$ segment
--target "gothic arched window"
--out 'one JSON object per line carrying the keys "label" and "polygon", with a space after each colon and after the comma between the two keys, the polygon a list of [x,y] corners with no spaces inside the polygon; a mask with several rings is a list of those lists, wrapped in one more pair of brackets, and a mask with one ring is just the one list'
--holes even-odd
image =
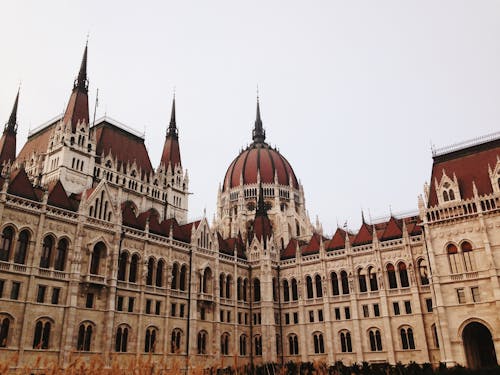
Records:
{"label": "gothic arched window", "polygon": [[30,234],[28,230],[25,230],[21,231],[18,238],[16,250],[14,258],[14,262],[18,264],[25,264],[26,262],[26,257],[28,249],[30,237]]}
{"label": "gothic arched window", "polygon": [[2,231],[0,247],[0,261],[8,262],[10,258],[10,254],[12,246],[14,231],[12,227],[8,226]]}

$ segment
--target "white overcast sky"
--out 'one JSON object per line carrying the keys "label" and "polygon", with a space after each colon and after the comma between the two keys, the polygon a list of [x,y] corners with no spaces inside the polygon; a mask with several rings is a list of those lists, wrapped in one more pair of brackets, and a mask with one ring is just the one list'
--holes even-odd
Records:
{"label": "white overcast sky", "polygon": [[200,217],[205,207],[210,218],[215,210],[217,189],[230,162],[250,140],[255,114],[256,85],[260,90],[262,114],[268,142],[276,146],[290,162],[305,189],[307,207],[313,223],[317,214],[328,235],[347,220],[351,230],[359,226],[361,209],[373,218],[395,212],[417,209],[417,198],[430,175],[432,162],[430,145],[444,146],[497,131],[500,120],[500,1],[214,1],[1,1],[0,5],[0,121],[7,121],[18,85],[22,81],[19,115],[18,152],[28,131],[63,111],[79,66],[87,33],[90,33],[88,70],[92,102],[99,87],[99,106],[96,117],[107,115],[145,133],[152,164],[157,167],[169,118],[173,88],[176,88],[178,124],[183,164],[190,176],[190,218]]}

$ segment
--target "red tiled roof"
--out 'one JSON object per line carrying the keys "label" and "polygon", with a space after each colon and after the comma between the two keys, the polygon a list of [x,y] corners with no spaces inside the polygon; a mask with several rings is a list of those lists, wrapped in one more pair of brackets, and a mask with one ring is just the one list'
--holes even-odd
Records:
{"label": "red tiled roof", "polygon": [[256,238],[260,241],[264,240],[265,241],[271,237],[272,233],[272,227],[271,222],[267,216],[267,215],[260,216],[256,215],[253,225],[253,232]]}
{"label": "red tiled roof", "polygon": [[75,132],[76,128],[78,122],[84,122],[85,124],[89,124],[88,96],[86,92],[82,90],[77,87],[75,87],[72,92],[63,118],[63,123],[66,124],[69,122],[71,123],[72,131]]}
{"label": "red tiled roof", "polygon": [[129,162],[131,164],[135,161],[137,165],[142,171],[142,177],[146,174],[152,172],[153,168],[143,139],[127,131],[109,123],[104,121],[92,128],[96,133],[96,140],[97,144],[96,151],[97,155],[102,155],[106,156],[110,153],[117,158],[120,167],[126,167]]}
{"label": "red tiled roof", "polygon": [[336,232],[335,233],[330,241],[326,242],[325,247],[327,251],[340,249],[345,248],[345,244],[346,236],[347,232],[340,228],[337,228]]}
{"label": "red tiled roof", "polygon": [[296,250],[298,245],[298,241],[295,239],[291,239],[285,248],[281,253],[281,257],[279,257],[283,260],[286,259],[295,258],[296,256]]}
{"label": "red tiled roof", "polygon": [[225,254],[233,256],[234,254],[234,249],[238,250],[237,251],[237,257],[241,259],[247,259],[245,252],[245,245],[240,233],[237,237],[235,237],[224,239],[220,233],[217,233],[217,238],[219,246],[219,251]]}
{"label": "red tiled roof", "polygon": [[265,143],[258,143],[250,145],[246,150],[242,151],[230,165],[226,173],[224,180],[223,191],[240,185],[240,176],[243,175],[243,184],[253,184],[257,183],[257,176],[259,170],[262,183],[274,183],[275,172],[278,178],[278,183],[282,185],[287,185],[291,182],[294,187],[298,189],[298,182],[294,172],[288,161],[276,150]]}
{"label": "red tiled roof", "polygon": [[28,138],[26,142],[18,155],[16,160],[23,162],[27,160],[34,154],[41,154],[47,152],[49,139],[55,126],[59,120],[58,120],[37,132],[28,136]]}
{"label": "red tiled roof", "polygon": [[48,199],[47,203],[50,205],[72,211],[76,211],[77,209],[76,202],[68,197],[64,188],[59,179],[56,182],[49,185],[48,190]]}
{"label": "red tiled roof", "polygon": [[167,136],[165,141],[163,150],[161,158],[161,162],[167,169],[170,164],[172,169],[176,166],[181,164],[181,159],[180,152],[179,143],[177,138],[171,136]]}
{"label": "red tiled roof", "polygon": [[373,236],[372,229],[367,223],[363,222],[361,227],[355,237],[353,243],[352,241],[353,246],[355,246],[367,244],[372,242]]}
{"label": "red tiled roof", "polygon": [[402,229],[400,225],[400,221],[391,216],[390,220],[387,222],[381,236],[378,236],[381,241],[390,240],[403,237],[402,236]]}
{"label": "red tiled roof", "polygon": [[16,155],[16,134],[12,132],[5,130],[0,140],[0,165],[6,162],[10,161],[11,163],[15,161]]}
{"label": "red tiled roof", "polygon": [[320,247],[320,243],[321,239],[319,234],[315,233],[314,233],[311,238],[309,242],[305,247],[300,250],[302,250],[301,252],[303,256],[308,255],[319,253]]}
{"label": "red tiled roof", "polygon": [[444,169],[448,177],[453,178],[453,174],[456,175],[462,199],[468,199],[473,198],[473,180],[480,196],[493,193],[488,171],[488,164],[493,169],[497,163],[497,156],[500,156],[500,138],[495,140],[434,157],[431,179],[430,191],[428,203],[429,207],[437,205],[438,201],[436,192],[435,179],[439,184]]}
{"label": "red tiled roof", "polygon": [[15,171],[11,175],[7,193],[18,196],[35,201],[39,201],[40,197],[35,190],[24,169],[22,168]]}

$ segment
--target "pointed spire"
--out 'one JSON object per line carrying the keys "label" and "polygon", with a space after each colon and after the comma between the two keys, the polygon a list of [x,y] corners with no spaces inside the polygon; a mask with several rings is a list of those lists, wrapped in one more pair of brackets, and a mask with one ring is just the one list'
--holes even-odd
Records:
{"label": "pointed spire", "polygon": [[172,101],[171,117],[169,127],[168,127],[164,144],[160,165],[164,165],[167,171],[170,167],[172,172],[177,165],[182,166],[181,162],[180,149],[178,139],[178,131],[176,125],[175,92]]}
{"label": "pointed spire", "polygon": [[257,94],[257,103],[256,116],[255,125],[252,134],[252,136],[254,143],[264,143],[266,135],[265,136],[265,131],[263,128],[262,119],[261,121],[260,104],[259,97]]}
{"label": "pointed spire", "polygon": [[12,110],[8,121],[5,126],[4,131],[5,132],[9,132],[15,134],[17,130],[17,113],[19,97],[19,90],[20,92],[19,88],[18,90]]}
{"label": "pointed spire", "polygon": [[265,206],[264,196],[263,191],[262,184],[259,184],[259,194],[257,208],[256,212],[256,216],[267,216],[267,210]]}
{"label": "pointed spire", "polygon": [[88,39],[85,46],[85,47],[83,56],[78,76],[74,84],[74,88],[77,88],[83,90],[87,93],[88,88],[87,71],[87,63],[88,43]]}
{"label": "pointed spire", "polygon": [[176,125],[176,115],[175,96],[175,92],[173,98],[172,102],[171,117],[169,126],[167,132],[167,137],[170,136],[178,137],[178,133]]}

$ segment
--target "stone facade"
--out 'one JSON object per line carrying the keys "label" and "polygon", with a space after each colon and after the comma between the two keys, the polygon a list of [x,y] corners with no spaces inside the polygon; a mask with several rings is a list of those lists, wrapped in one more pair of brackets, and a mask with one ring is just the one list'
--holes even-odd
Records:
{"label": "stone facade", "polygon": [[[180,162],[174,103],[160,166],[153,170],[140,135],[108,117],[89,125],[86,78],[87,49],[65,114],[31,133],[19,156],[4,157],[0,196],[0,360],[16,355],[14,367],[32,366],[40,355],[65,367],[77,353],[84,359],[118,357],[120,361],[143,355],[181,365],[221,366],[293,361],[356,362],[441,362],[479,367],[494,364],[500,355],[500,297],[499,276],[500,252],[500,136],[434,154],[433,178],[419,202],[419,214],[391,217],[376,223],[364,222],[356,234],[339,228],[331,238],[323,235],[320,223],[312,225],[306,213],[304,191],[284,158],[266,144],[259,107],[251,145],[231,165],[217,196],[217,215],[212,225],[205,219],[188,223],[187,216],[189,179]],[[0,145],[18,128],[11,116]],[[252,166],[252,153],[260,155]]]}

